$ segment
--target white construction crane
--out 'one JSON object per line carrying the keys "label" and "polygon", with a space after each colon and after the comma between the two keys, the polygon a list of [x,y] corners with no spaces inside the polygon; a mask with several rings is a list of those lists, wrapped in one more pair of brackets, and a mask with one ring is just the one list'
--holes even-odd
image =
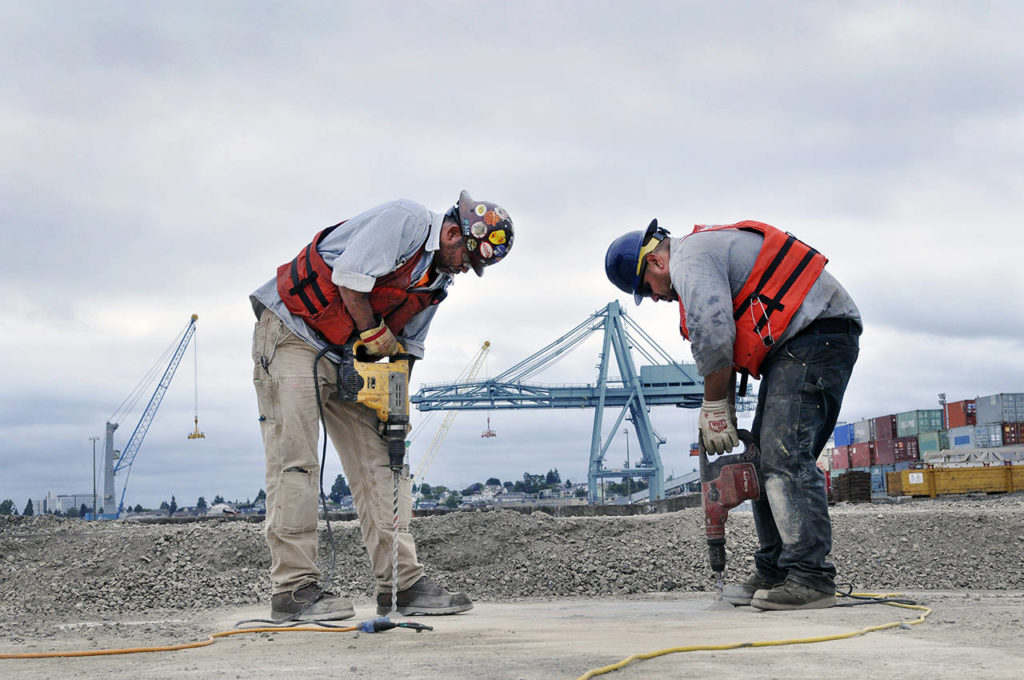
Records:
{"label": "white construction crane", "polygon": [[[458,411],[450,409],[415,471],[413,477],[419,483],[428,469],[436,453],[447,434]],[[490,341],[485,341],[478,353],[457,378],[455,383],[464,383],[473,381],[482,366],[490,346]]]}

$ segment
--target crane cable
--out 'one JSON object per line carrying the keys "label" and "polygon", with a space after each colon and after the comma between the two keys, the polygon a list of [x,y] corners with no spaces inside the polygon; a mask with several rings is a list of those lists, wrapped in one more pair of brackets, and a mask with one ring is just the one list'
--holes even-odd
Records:
{"label": "crane cable", "polygon": [[205,438],[205,433],[201,432],[198,427],[198,328],[193,335],[192,339],[194,351],[194,422],[195,428],[193,432],[188,435],[188,439],[196,439]]}
{"label": "crane cable", "polygon": [[870,593],[837,593],[837,596],[865,600],[835,606],[851,606],[859,604],[879,604],[921,611],[923,612],[918,618],[910,621],[896,621],[867,627],[844,633],[805,638],[743,642],[715,645],[697,645],[674,647],[649,652],[633,654],[616,663],[589,670],[576,680],[589,680],[597,676],[621,669],[635,661],[646,660],[670,654],[700,651],[724,651],[745,648],[755,648],[815,643],[853,638],[874,632],[898,627],[904,628],[921,623],[934,611],[930,608],[907,600],[895,599],[903,596],[899,593],[874,594]]}

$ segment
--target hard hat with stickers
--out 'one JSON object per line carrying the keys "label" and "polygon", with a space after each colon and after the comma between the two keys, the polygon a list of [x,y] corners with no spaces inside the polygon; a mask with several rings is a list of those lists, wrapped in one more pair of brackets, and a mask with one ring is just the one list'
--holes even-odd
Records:
{"label": "hard hat with stickers", "polygon": [[501,260],[511,248],[514,237],[513,224],[506,210],[497,204],[473,199],[464,189],[460,194],[457,206],[462,233],[466,236],[466,243],[471,265],[478,276],[482,276],[484,268]]}

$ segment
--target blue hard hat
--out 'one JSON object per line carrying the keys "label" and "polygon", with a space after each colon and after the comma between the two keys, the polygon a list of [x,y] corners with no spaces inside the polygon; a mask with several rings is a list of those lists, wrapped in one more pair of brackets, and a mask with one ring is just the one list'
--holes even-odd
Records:
{"label": "blue hard hat", "polygon": [[608,248],[605,259],[605,268],[608,279],[622,291],[633,295],[635,304],[639,305],[643,298],[639,291],[645,266],[642,256],[654,249],[650,240],[655,239],[659,242],[669,235],[669,231],[658,226],[657,219],[653,219],[646,230],[631,231],[615,239]]}

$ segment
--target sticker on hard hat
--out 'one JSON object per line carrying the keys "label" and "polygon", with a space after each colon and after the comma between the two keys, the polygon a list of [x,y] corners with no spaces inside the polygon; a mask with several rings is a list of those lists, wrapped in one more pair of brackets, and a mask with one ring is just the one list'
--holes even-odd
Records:
{"label": "sticker on hard hat", "polygon": [[476,222],[471,226],[470,232],[474,237],[479,238],[483,238],[486,234],[487,230],[487,226],[482,222]]}
{"label": "sticker on hard hat", "polygon": [[473,238],[469,238],[466,242],[466,247],[471,253],[477,249],[478,241]]}
{"label": "sticker on hard hat", "polygon": [[498,222],[500,218],[495,211],[491,210],[486,213],[483,217],[485,223],[490,226],[495,226]]}
{"label": "sticker on hard hat", "polygon": [[494,249],[494,255],[495,259],[501,259],[505,255],[507,251],[506,246],[502,245],[497,245]]}
{"label": "sticker on hard hat", "polygon": [[497,245],[505,243],[506,238],[505,236],[505,232],[502,228],[502,230],[496,230],[488,236],[488,240],[493,244]]}
{"label": "sticker on hard hat", "polygon": [[478,216],[482,216],[488,211],[485,205],[481,203],[475,207],[475,212]]}
{"label": "sticker on hard hat", "polygon": [[486,242],[482,242],[480,245],[480,253],[484,259],[490,259],[493,253],[493,248],[490,243]]}

